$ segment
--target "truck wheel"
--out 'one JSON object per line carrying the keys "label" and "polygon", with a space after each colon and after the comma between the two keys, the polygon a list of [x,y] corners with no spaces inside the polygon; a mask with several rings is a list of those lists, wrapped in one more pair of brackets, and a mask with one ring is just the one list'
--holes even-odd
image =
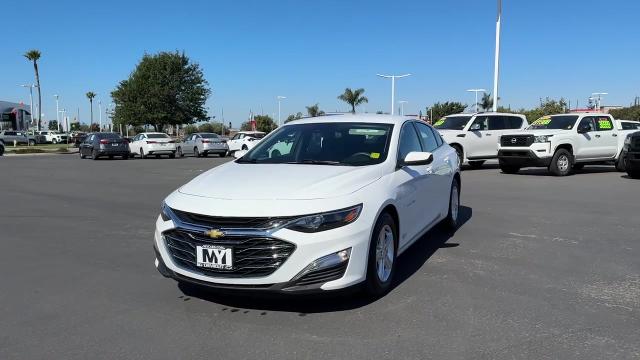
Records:
{"label": "truck wheel", "polygon": [[618,172],[624,172],[626,167],[625,164],[625,158],[621,153],[617,161],[615,163],[615,167]]}
{"label": "truck wheel", "polygon": [[483,165],[486,162],[484,161],[469,161],[469,164],[471,168],[476,169],[480,169]]}
{"label": "truck wheel", "polygon": [[553,175],[558,176],[564,176],[569,175],[572,169],[572,156],[570,152],[565,149],[560,149],[555,152],[550,165],[548,169]]}

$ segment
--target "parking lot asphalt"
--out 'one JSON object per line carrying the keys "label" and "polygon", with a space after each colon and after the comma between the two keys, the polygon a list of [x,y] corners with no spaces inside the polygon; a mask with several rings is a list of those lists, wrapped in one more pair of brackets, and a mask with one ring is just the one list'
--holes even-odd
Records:
{"label": "parking lot asphalt", "polygon": [[[280,298],[220,295],[178,287],[174,281],[163,278],[153,267],[152,234],[162,199],[184,182],[228,159],[81,160],[75,155],[0,157],[0,274],[0,359],[267,359],[465,359],[640,359],[640,183],[606,167],[595,167],[566,178],[551,177],[539,170],[526,170],[517,175],[501,174],[494,166],[463,172],[462,216],[464,223],[454,235],[434,229],[400,257],[395,287],[386,297],[373,301],[356,296]],[[264,191],[257,173],[254,191]]]}

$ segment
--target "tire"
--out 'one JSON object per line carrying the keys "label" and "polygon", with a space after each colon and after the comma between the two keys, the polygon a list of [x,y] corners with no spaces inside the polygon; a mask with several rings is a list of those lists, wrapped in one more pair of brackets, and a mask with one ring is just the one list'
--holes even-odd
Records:
{"label": "tire", "polygon": [[509,174],[515,174],[519,172],[520,168],[520,167],[512,165],[500,164],[499,166],[502,173]]}
{"label": "tire", "polygon": [[469,161],[469,164],[471,168],[476,169],[480,169],[483,165],[486,162],[483,160],[481,161]]}
{"label": "tire", "polygon": [[615,167],[618,172],[624,172],[626,169],[626,162],[625,158],[622,153],[619,156],[619,160],[615,162]]}
{"label": "tire", "polygon": [[248,146],[247,145],[243,145],[242,148],[242,150],[248,151]]}
{"label": "tire", "polygon": [[127,154],[126,154],[122,156],[122,159],[125,160],[129,159],[129,155]]}
{"label": "tire", "polygon": [[169,153],[169,158],[173,158],[172,159],[176,157],[176,153],[174,152],[170,154]]}
{"label": "tire", "polygon": [[57,139],[53,138],[55,139],[52,139],[52,144],[57,144],[58,143]]}
{"label": "tire", "polygon": [[[375,225],[369,248],[367,271],[365,283],[365,290],[369,296],[380,297],[390,291],[396,266],[396,260],[398,243],[397,226],[392,216],[385,212],[380,215]],[[391,264],[387,264],[390,260]]]}
{"label": "tire", "polygon": [[178,147],[177,151],[177,155],[182,158],[183,156],[184,158],[184,153],[182,151],[181,147]]}
{"label": "tire", "polygon": [[464,161],[464,156],[463,149],[458,145],[453,145],[452,147],[454,148],[458,157],[460,167],[462,165]]}
{"label": "tire", "polygon": [[0,144],[0,156],[3,156],[5,150],[4,145]]}
{"label": "tire", "polygon": [[94,149],[92,152],[92,159],[94,160],[98,160],[99,157],[98,152],[98,151]]}
{"label": "tire", "polygon": [[448,213],[446,218],[444,219],[443,224],[449,229],[454,231],[458,228],[459,224],[459,215],[460,193],[460,185],[457,179],[454,178],[451,188],[450,192]]}
{"label": "tire", "polygon": [[201,156],[206,158],[207,156],[208,158],[208,153],[207,152],[203,152]]}
{"label": "tire", "polygon": [[583,169],[585,165],[580,163],[575,163],[577,164],[573,164],[572,168],[574,171],[577,170],[578,170],[578,171]]}
{"label": "tire", "polygon": [[570,152],[565,149],[560,149],[555,152],[553,157],[548,169],[553,175],[558,176],[566,176],[570,174],[572,170],[573,157]]}
{"label": "tire", "polygon": [[141,159],[145,159],[146,157],[142,148],[139,149],[139,154]]}
{"label": "tire", "polygon": [[194,157],[201,157],[201,155],[197,147],[194,147]]}
{"label": "tire", "polygon": [[82,152],[80,148],[79,153],[81,159],[85,159],[86,157]]}
{"label": "tire", "polygon": [[34,146],[36,145],[36,141],[32,139],[30,140],[28,140],[29,147],[30,146]]}
{"label": "tire", "polygon": [[633,178],[634,179],[640,179],[640,169],[638,168],[628,168],[626,171],[629,177]]}

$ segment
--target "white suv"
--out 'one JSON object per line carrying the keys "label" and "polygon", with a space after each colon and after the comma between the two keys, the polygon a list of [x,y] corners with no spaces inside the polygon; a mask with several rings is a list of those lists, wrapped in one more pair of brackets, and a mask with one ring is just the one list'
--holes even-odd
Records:
{"label": "white suv", "polygon": [[227,141],[228,147],[229,152],[233,152],[241,150],[249,150],[255,146],[266,134],[264,132],[254,131],[240,131],[234,135],[231,139]]}
{"label": "white suv", "polygon": [[472,167],[477,168],[481,167],[486,160],[492,159],[496,159],[498,154],[497,143],[502,135],[513,130],[524,129],[528,126],[525,116],[520,114],[500,113],[494,113],[489,113],[461,114],[449,115],[435,122],[434,126],[440,133],[446,142],[456,149],[461,163],[467,162]]}

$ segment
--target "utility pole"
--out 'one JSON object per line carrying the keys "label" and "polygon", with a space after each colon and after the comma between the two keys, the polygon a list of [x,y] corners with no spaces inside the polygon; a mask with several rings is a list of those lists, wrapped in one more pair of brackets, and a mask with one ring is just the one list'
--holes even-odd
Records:
{"label": "utility pole", "polygon": [[394,115],[395,101],[395,79],[397,78],[401,78],[410,76],[412,74],[408,73],[410,74],[398,75],[388,75],[376,74],[377,76],[385,78],[390,78],[391,80],[391,115]]}
{"label": "utility pole", "polygon": [[102,130],[102,115],[101,104],[101,100],[98,100],[99,110],[99,132],[103,131]]}
{"label": "utility pole", "polygon": [[277,96],[278,104],[278,127],[282,126],[281,125],[281,100],[286,99],[286,97],[284,96]]}
{"label": "utility pole", "polygon": [[404,104],[409,102],[407,101],[401,100],[400,102],[399,100],[400,108],[400,115],[404,115]]}
{"label": "utility pole", "polygon": [[54,96],[56,100],[56,115],[57,129],[59,133],[60,131],[60,126],[59,109],[59,97],[56,93]]}
{"label": "utility pole", "polygon": [[499,71],[500,42],[501,18],[502,0],[497,0],[497,18],[496,23],[495,46],[494,71],[493,100],[493,112],[497,112],[499,95],[498,91]]}

